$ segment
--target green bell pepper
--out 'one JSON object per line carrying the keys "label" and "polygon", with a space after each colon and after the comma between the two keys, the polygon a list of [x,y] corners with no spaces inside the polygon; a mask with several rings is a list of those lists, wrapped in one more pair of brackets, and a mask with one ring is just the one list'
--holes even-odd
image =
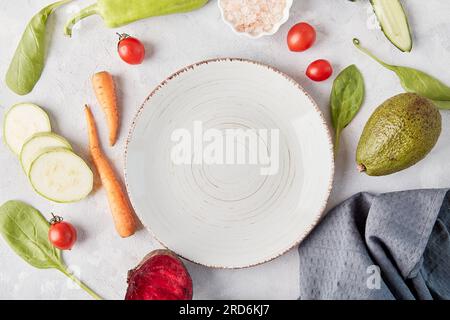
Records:
{"label": "green bell pepper", "polygon": [[115,28],[143,19],[151,17],[191,11],[199,8],[205,5],[210,0],[97,0],[96,3],[83,9],[70,19],[65,26],[65,34],[71,36],[73,26],[80,20],[92,15],[99,14],[103,19],[106,25],[111,28]]}

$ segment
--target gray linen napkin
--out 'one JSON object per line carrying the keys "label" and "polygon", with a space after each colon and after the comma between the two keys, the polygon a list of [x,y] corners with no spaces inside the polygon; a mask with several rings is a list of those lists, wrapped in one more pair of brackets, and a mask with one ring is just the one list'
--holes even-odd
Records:
{"label": "gray linen napkin", "polygon": [[329,212],[325,218],[299,247],[300,261],[300,299],[450,299],[450,192],[446,190],[415,190],[377,195],[366,193],[356,194]]}

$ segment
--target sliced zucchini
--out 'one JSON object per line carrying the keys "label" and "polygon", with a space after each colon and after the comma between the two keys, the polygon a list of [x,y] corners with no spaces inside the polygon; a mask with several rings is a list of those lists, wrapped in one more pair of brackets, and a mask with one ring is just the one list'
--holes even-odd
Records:
{"label": "sliced zucchini", "polygon": [[49,132],[39,133],[35,134],[30,138],[26,141],[22,148],[20,155],[20,161],[24,172],[28,175],[31,164],[37,157],[46,151],[56,148],[66,148],[72,150],[70,143],[64,138],[56,134]]}
{"label": "sliced zucchini", "polygon": [[3,126],[3,133],[5,142],[8,146],[16,155],[20,154],[23,144],[33,135],[40,132],[51,132],[51,127],[50,120],[45,111],[35,104],[27,103],[21,103],[11,107],[4,117]]}
{"label": "sliced zucchini", "polygon": [[404,52],[410,52],[412,49],[413,43],[410,29],[407,16],[401,3],[399,0],[370,0],[383,32],[388,39],[399,49]]}
{"label": "sliced zucchini", "polygon": [[61,203],[76,202],[88,196],[93,187],[93,173],[83,159],[76,155],[70,150],[66,148],[57,148],[45,152],[33,161],[31,165],[28,177],[35,191],[42,196],[52,201]]}

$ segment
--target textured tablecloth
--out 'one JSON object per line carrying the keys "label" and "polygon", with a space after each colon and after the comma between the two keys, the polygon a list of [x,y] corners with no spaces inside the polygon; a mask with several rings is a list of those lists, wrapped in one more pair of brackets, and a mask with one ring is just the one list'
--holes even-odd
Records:
{"label": "textured tablecloth", "polygon": [[419,190],[389,193],[378,195],[363,193],[356,194],[329,212],[321,223],[299,247],[300,261],[300,299],[450,299],[450,205],[448,189],[437,190]]}

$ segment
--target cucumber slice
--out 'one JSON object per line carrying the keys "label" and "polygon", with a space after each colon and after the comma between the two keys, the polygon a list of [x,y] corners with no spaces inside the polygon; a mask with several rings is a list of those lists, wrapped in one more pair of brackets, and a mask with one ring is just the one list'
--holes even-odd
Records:
{"label": "cucumber slice", "polygon": [[404,52],[410,52],[412,49],[413,43],[410,29],[407,16],[401,3],[399,0],[370,0],[383,32],[388,39],[399,49]]}
{"label": "cucumber slice", "polygon": [[48,133],[39,133],[35,134],[29,139],[25,143],[22,148],[20,155],[20,161],[24,172],[28,175],[31,164],[37,157],[43,153],[52,149],[61,147],[66,148],[72,150],[70,143],[64,138],[56,134],[50,132]]}
{"label": "cucumber slice", "polygon": [[30,137],[36,133],[43,132],[51,132],[51,127],[50,120],[45,111],[38,106],[30,103],[21,103],[11,107],[4,117],[3,126],[3,134],[5,142],[14,154],[19,155],[23,145]]}
{"label": "cucumber slice", "polygon": [[28,177],[35,191],[42,196],[52,201],[61,203],[76,202],[88,196],[93,187],[93,173],[84,161],[84,160],[75,154],[70,150],[66,148],[57,148],[45,152],[32,162]]}

